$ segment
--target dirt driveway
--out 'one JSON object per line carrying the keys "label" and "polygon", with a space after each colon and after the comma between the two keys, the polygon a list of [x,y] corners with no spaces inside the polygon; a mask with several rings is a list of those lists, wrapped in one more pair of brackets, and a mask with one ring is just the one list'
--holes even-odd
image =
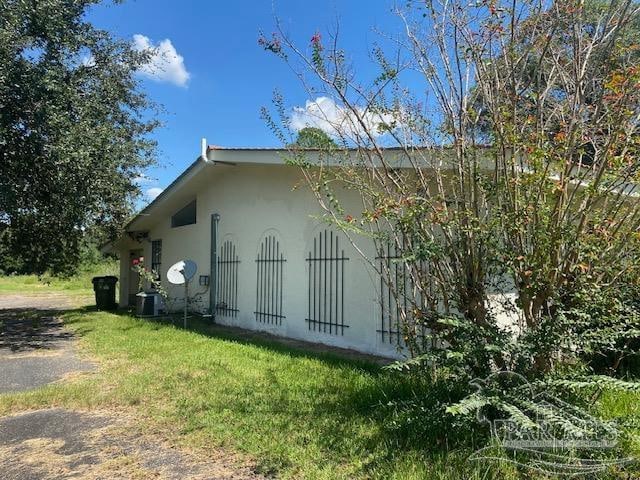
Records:
{"label": "dirt driveway", "polygon": [[[57,408],[25,412],[0,418],[0,471],[4,480],[74,479],[213,479],[255,480],[263,478],[249,465],[240,461],[235,455],[219,450],[213,450],[207,455],[182,450],[166,442],[161,436],[145,434],[135,422],[135,416],[126,411],[79,411]],[[55,381],[64,381],[65,376],[72,374],[89,374],[98,370],[99,366],[81,357],[76,347],[76,340],[59,319],[60,310],[74,306],[78,302],[62,295],[20,296],[22,295],[0,295],[0,395],[35,389]]]}

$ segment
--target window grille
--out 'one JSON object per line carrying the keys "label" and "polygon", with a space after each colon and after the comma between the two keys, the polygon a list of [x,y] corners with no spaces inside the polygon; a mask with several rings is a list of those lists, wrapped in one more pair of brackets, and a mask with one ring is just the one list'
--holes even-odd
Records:
{"label": "window grille", "polygon": [[[380,288],[379,292],[380,314],[380,328],[376,331],[381,334],[381,341],[401,346],[405,345],[405,336],[410,333],[423,341],[425,340],[426,327],[421,324],[417,324],[414,319],[414,310],[422,305],[422,299],[420,293],[416,289],[405,260],[402,257],[402,252],[389,242],[381,248],[377,257],[380,271]],[[428,264],[424,261],[419,261],[417,267],[422,272],[427,272]],[[406,321],[403,323],[403,311]]]}
{"label": "window grille", "polygon": [[267,236],[262,240],[259,252],[256,259],[257,275],[256,280],[256,308],[254,313],[257,321],[267,323],[280,325],[283,318],[283,278],[285,258],[278,241],[275,236]]}
{"label": "window grille", "polygon": [[332,231],[325,230],[318,234],[313,243],[313,251],[310,251],[306,260],[308,264],[308,314],[306,319],[309,330],[320,331],[324,333],[344,335],[344,329],[349,327],[344,323],[345,275],[345,262],[349,260],[339,246],[339,237]]}
{"label": "window grille", "polygon": [[217,262],[217,291],[216,312],[222,315],[236,317],[238,312],[238,268],[240,261],[236,252],[236,247],[232,241],[228,240],[223,243]]}
{"label": "window grille", "polygon": [[156,275],[158,280],[162,279],[161,278],[161,268],[162,244],[162,240],[152,240],[151,263],[151,269]]}

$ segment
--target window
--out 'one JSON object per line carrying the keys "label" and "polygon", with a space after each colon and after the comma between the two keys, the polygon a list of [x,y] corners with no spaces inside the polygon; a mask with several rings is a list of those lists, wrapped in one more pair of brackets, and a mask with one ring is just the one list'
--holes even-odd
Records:
{"label": "window", "polygon": [[171,217],[171,227],[173,228],[187,225],[196,224],[196,200],[194,200],[176,213]]}
{"label": "window", "polygon": [[349,260],[345,255],[344,250],[339,247],[339,237],[332,231],[323,230],[313,241],[313,250],[309,252],[307,259],[308,265],[308,312],[306,320],[310,330],[337,335],[344,335],[344,329],[349,327],[344,322],[345,276],[345,263]]}
{"label": "window", "polygon": [[423,260],[412,260],[405,258],[411,250],[403,238],[401,249],[393,241],[381,246],[376,258],[379,263],[380,281],[379,292],[380,320],[378,332],[383,343],[389,343],[404,347],[408,338],[425,347],[428,340],[426,327],[417,312],[431,310],[427,308],[428,297],[434,297],[433,292],[425,292],[418,289],[414,283],[412,273],[419,277],[427,278],[429,273],[429,264]]}
{"label": "window", "polygon": [[151,264],[151,268],[157,275],[157,279],[160,280],[161,259],[162,251],[162,240],[152,240]]}
{"label": "window", "polygon": [[283,282],[284,264],[286,261],[280,247],[280,243],[275,236],[269,235],[264,238],[260,245],[260,250],[256,259],[257,270],[256,283],[256,308],[254,313],[257,321],[264,323],[280,325],[284,317],[283,312]]}
{"label": "window", "polygon": [[236,246],[232,241],[228,240],[222,244],[217,261],[217,287],[216,312],[225,316],[236,317],[238,312],[238,268],[240,261],[236,251]]}

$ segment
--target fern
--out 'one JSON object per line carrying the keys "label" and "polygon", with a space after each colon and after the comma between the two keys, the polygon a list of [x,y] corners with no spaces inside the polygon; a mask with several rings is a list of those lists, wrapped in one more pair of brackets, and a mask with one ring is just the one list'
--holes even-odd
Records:
{"label": "fern", "polygon": [[576,391],[587,389],[607,389],[623,391],[640,391],[640,382],[634,382],[622,380],[617,378],[604,375],[591,375],[582,377],[558,379],[550,380],[546,382],[548,386],[558,388],[558,387]]}
{"label": "fern", "polygon": [[515,405],[509,403],[503,402],[499,402],[498,406],[502,411],[506,412],[509,416],[510,420],[514,421],[517,425],[525,430],[540,430],[540,425],[531,419],[528,415]]}
{"label": "fern", "polygon": [[483,408],[490,405],[495,405],[499,401],[495,398],[484,397],[479,394],[472,394],[459,402],[446,408],[446,412],[453,415],[468,415],[479,411]]}

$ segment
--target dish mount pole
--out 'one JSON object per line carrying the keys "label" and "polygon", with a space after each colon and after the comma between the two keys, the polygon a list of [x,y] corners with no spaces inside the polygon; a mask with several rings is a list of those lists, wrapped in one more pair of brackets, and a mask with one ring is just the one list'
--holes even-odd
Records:
{"label": "dish mount pole", "polygon": [[188,287],[189,283],[187,280],[185,283],[185,299],[184,310],[183,325],[184,329],[187,329],[187,325],[188,305],[189,300],[188,291]]}
{"label": "dish mount pole", "polygon": [[180,271],[185,277],[185,281],[184,284],[185,288],[184,295],[184,302],[183,323],[183,328],[186,329],[187,327],[188,305],[189,300],[188,291],[188,287],[189,281],[186,277],[185,274],[184,269]]}

